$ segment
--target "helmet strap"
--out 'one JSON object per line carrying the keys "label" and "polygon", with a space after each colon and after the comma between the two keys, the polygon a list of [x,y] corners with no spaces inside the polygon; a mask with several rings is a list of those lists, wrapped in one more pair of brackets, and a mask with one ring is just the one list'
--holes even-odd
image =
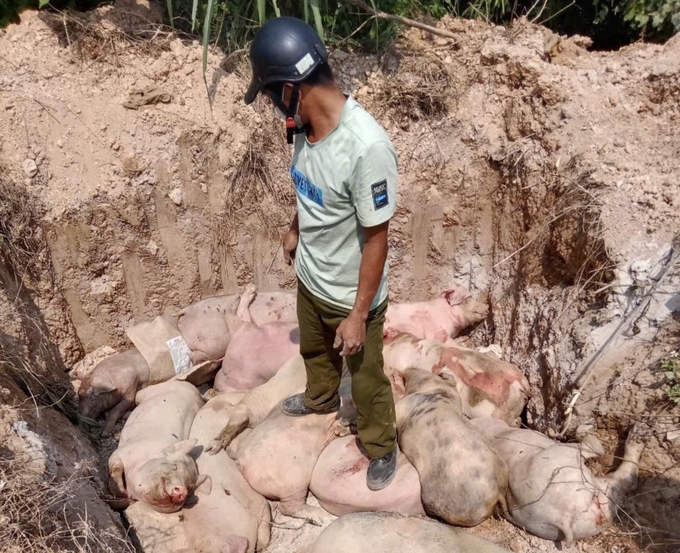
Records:
{"label": "helmet strap", "polygon": [[306,127],[301,120],[299,113],[299,84],[295,83],[293,86],[290,102],[287,110],[283,109],[284,113],[286,113],[286,121],[287,141],[288,145],[293,143],[293,135],[302,133],[306,131]]}
{"label": "helmet strap", "polygon": [[307,130],[307,126],[303,124],[302,120],[299,114],[299,84],[295,83],[292,88],[291,99],[288,107],[285,106],[282,98],[274,97],[272,98],[278,107],[286,116],[286,122],[287,140],[288,144],[293,144],[293,135],[302,133]]}

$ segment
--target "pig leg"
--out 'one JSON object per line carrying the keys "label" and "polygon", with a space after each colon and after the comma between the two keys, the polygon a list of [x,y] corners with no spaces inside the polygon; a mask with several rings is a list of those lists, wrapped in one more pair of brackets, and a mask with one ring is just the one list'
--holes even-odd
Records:
{"label": "pig leg", "polygon": [[110,493],[116,497],[125,498],[128,496],[126,489],[124,475],[124,465],[118,454],[114,451],[109,460],[109,481],[108,485]]}
{"label": "pig leg", "polygon": [[580,450],[582,455],[587,459],[601,457],[605,452],[604,448],[599,438],[594,434],[595,425],[591,423],[587,423],[579,426],[576,430],[575,437],[579,443],[577,446]]}
{"label": "pig leg", "polygon": [[245,289],[239,300],[236,312],[236,316],[243,321],[250,323],[254,323],[251,316],[249,309],[250,304],[253,302],[257,294],[255,286],[253,284],[249,284]]}
{"label": "pig leg", "polygon": [[117,422],[126,412],[135,407],[135,401],[134,397],[130,399],[129,397],[123,397],[109,412],[102,429],[102,436],[106,437],[110,435]]}
{"label": "pig leg", "polygon": [[314,507],[306,504],[306,499],[307,491],[305,490],[304,494],[299,496],[293,496],[281,499],[279,505],[279,511],[283,514],[295,518],[303,519],[313,525],[318,526],[322,526],[333,517],[320,507]]}
{"label": "pig leg", "polygon": [[210,442],[205,451],[212,455],[229,446],[233,439],[244,431],[248,426],[250,419],[247,409],[240,405],[236,405],[229,414],[229,422],[222,430],[214,440]]}
{"label": "pig leg", "polygon": [[604,477],[603,480],[607,483],[610,490],[621,497],[628,493],[634,491],[637,486],[638,480],[639,460],[644,449],[646,440],[643,434],[641,425],[637,424],[630,431],[625,444],[624,457],[620,466],[613,472]]}
{"label": "pig leg", "polygon": [[268,511],[270,504],[266,503],[262,511],[258,517],[260,523],[258,527],[257,540],[258,550],[262,550],[269,544],[271,537],[271,515]]}

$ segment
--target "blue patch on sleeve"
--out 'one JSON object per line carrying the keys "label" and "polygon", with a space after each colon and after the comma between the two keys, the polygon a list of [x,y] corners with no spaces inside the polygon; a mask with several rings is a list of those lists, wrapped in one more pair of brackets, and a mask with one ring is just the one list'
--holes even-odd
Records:
{"label": "blue patch on sleeve", "polygon": [[388,197],[387,184],[387,180],[382,181],[378,182],[371,185],[371,189],[374,207],[377,210],[384,207],[388,205],[389,201]]}
{"label": "blue patch on sleeve", "polygon": [[316,186],[304,175],[295,167],[293,166],[290,171],[292,179],[298,193],[307,198],[318,205],[322,207],[324,206],[323,199],[323,191]]}

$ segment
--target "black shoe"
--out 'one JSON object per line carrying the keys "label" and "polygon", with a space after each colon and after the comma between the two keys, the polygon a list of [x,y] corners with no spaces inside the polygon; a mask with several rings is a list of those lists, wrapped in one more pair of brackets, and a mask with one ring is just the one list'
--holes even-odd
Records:
{"label": "black shoe", "polygon": [[398,452],[396,447],[393,451],[380,458],[371,460],[369,466],[367,473],[367,485],[370,490],[375,491],[381,490],[391,483],[396,473],[396,465]]}
{"label": "black shoe", "polygon": [[319,410],[314,410],[307,406],[304,400],[304,394],[300,393],[287,398],[282,405],[282,409],[285,414],[291,416],[300,416],[312,414],[327,414],[337,412],[339,408],[339,405],[331,409],[318,411]]}

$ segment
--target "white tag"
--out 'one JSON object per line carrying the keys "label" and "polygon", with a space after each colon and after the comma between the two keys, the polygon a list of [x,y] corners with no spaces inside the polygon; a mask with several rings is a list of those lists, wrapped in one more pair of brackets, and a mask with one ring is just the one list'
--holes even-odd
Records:
{"label": "white tag", "polygon": [[308,52],[301,60],[297,62],[295,66],[298,72],[302,74],[310,67],[314,64],[312,56]]}
{"label": "white tag", "polygon": [[190,356],[190,350],[187,344],[181,335],[167,341],[166,343],[170,351],[173,361],[174,368],[176,374],[182,373],[192,368],[193,365]]}

